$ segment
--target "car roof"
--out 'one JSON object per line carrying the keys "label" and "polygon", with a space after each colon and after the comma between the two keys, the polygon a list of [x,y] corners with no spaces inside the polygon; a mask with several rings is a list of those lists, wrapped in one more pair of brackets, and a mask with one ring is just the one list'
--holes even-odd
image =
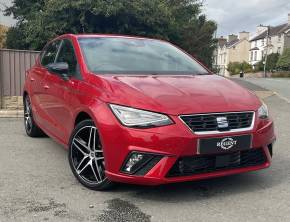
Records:
{"label": "car roof", "polygon": [[91,37],[100,38],[105,38],[103,37],[112,38],[119,38],[136,39],[144,39],[153,40],[164,41],[160,39],[158,39],[145,37],[139,36],[115,34],[65,34],[55,38],[58,39],[67,37],[71,37],[76,39],[81,38],[93,38]]}

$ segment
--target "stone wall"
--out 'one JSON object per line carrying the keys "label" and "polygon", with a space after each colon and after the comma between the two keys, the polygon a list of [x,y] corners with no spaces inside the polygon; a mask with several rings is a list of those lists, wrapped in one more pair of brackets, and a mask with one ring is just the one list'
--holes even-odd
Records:
{"label": "stone wall", "polygon": [[22,110],[23,108],[23,100],[22,96],[5,96],[1,98],[0,107],[1,108],[5,110]]}

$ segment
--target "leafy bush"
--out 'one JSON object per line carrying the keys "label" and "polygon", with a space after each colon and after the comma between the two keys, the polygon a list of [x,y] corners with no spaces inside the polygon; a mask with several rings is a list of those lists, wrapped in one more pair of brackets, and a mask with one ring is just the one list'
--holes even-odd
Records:
{"label": "leafy bush", "polygon": [[[277,63],[279,59],[279,53],[273,53],[269,55],[268,54],[266,69],[268,71],[272,71],[276,69]],[[259,71],[263,71],[264,69],[264,64],[265,58],[263,58],[262,61],[261,61],[257,64],[257,68],[255,68]]]}
{"label": "leafy bush", "polygon": [[252,66],[248,63],[244,61],[245,62],[239,63],[241,62],[231,62],[228,64],[228,68],[227,69],[231,75],[239,74],[242,70],[245,73],[251,72],[252,70]]}
{"label": "leafy bush", "polygon": [[277,67],[278,69],[287,71],[290,70],[290,48],[286,49],[285,49],[283,53],[279,58],[278,62],[277,63]]}

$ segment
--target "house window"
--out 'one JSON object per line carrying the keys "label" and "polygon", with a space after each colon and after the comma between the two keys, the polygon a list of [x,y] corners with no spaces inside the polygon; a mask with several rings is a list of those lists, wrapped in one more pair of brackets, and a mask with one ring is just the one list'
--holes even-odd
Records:
{"label": "house window", "polygon": [[281,42],[281,34],[279,34],[278,37],[278,42]]}
{"label": "house window", "polygon": [[264,38],[263,40],[262,38],[262,46],[264,46],[265,42]]}
{"label": "house window", "polygon": [[257,51],[255,51],[254,54],[254,61],[257,61]]}
{"label": "house window", "polygon": [[281,47],[278,47],[277,52],[277,53],[281,54]]}
{"label": "house window", "polygon": [[255,42],[255,47],[257,47],[257,39]]}
{"label": "house window", "polygon": [[249,60],[253,61],[253,51],[251,51],[251,59]]}
{"label": "house window", "polygon": [[262,60],[264,58],[264,54],[265,54],[264,50],[260,52],[262,53]]}

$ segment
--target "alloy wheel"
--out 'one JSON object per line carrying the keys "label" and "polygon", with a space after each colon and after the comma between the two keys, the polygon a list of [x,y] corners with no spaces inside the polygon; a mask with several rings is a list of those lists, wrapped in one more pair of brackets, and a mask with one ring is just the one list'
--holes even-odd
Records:
{"label": "alloy wheel", "polygon": [[103,151],[98,134],[97,128],[94,126],[85,126],[77,131],[77,132],[72,139],[70,154],[74,170],[79,177],[87,183],[94,185],[100,184],[106,180],[105,171],[105,163],[103,153]]}
{"label": "alloy wheel", "polygon": [[28,133],[31,133],[33,125],[32,119],[33,117],[32,118],[31,104],[28,96],[26,96],[25,99],[24,111],[24,115],[25,127]]}

